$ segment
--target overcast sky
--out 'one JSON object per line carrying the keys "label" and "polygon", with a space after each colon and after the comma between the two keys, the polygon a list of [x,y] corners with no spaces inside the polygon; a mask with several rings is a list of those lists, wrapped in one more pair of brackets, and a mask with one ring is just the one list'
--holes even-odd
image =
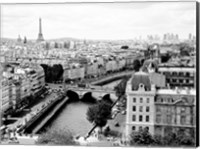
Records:
{"label": "overcast sky", "polygon": [[196,34],[196,7],[195,2],[156,2],[140,3],[109,3],[65,4],[45,4],[35,5],[31,4],[25,5],[5,5],[1,6],[1,37],[17,38],[19,34],[23,37],[25,36],[29,39],[36,39],[39,31],[39,17],[42,17],[42,29],[44,38],[47,39],[67,37],[71,37],[85,39],[132,39],[141,36],[145,39],[148,34],[154,34],[163,35],[165,33],[172,33],[179,34],[179,38],[188,38],[188,33]]}

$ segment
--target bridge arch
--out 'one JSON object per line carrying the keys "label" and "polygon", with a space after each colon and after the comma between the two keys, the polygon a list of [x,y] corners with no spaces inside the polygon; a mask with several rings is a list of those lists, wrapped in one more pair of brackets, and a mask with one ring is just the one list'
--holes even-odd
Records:
{"label": "bridge arch", "polygon": [[67,93],[67,95],[69,99],[69,101],[74,102],[79,101],[80,100],[79,95],[77,92],[70,90],[68,90]]}
{"label": "bridge arch", "polygon": [[96,98],[92,96],[92,92],[85,92],[87,93],[83,94],[82,98],[80,100],[84,102],[96,103],[97,101],[97,99]]}
{"label": "bridge arch", "polygon": [[102,98],[102,100],[107,101],[107,102],[112,104],[114,102],[113,99],[112,100],[110,94],[105,94]]}

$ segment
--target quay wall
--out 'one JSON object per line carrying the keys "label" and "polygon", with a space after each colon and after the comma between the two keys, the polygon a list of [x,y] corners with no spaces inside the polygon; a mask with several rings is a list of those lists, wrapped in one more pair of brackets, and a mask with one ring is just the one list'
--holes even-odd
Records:
{"label": "quay wall", "polygon": [[36,115],[29,121],[27,123],[24,127],[22,127],[20,131],[24,132],[22,133],[26,133],[28,134],[32,133],[32,131],[40,122],[41,124],[41,120],[42,122],[44,117],[45,118],[50,112],[51,111],[63,100],[64,100],[65,97],[63,96],[64,97],[59,97],[50,103],[45,107]]}
{"label": "quay wall", "polygon": [[100,85],[101,86],[112,82],[123,78],[124,77],[128,76],[129,77],[133,74],[132,70],[131,72],[128,72],[114,76],[109,76],[111,77],[100,80],[92,82],[91,85],[95,85],[99,86]]}

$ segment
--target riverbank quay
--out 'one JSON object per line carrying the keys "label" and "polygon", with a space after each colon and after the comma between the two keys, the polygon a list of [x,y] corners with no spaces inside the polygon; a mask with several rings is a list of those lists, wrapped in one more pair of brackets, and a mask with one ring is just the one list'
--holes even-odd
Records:
{"label": "riverbank quay", "polygon": [[63,95],[59,95],[55,97],[55,99],[49,101],[42,106],[41,109],[37,110],[35,115],[34,115],[29,119],[31,120],[26,121],[25,125],[22,126],[18,131],[19,134],[21,132],[27,134],[32,134],[32,130],[39,124],[37,123],[44,120],[42,119],[46,119],[45,118],[51,111],[60,101],[60,100],[64,99],[65,96]]}
{"label": "riverbank quay", "polygon": [[12,123],[9,123],[4,126],[7,126],[9,128],[13,128],[23,123],[23,120],[28,119],[30,119],[30,116],[35,114],[43,105],[51,100],[53,100],[57,95],[56,93],[52,93],[50,94],[45,97],[41,99],[38,99],[37,103],[36,103],[32,105],[30,105],[25,109],[19,113],[18,113],[13,116],[8,117],[8,121],[10,119],[14,119],[16,120]]}
{"label": "riverbank quay", "polygon": [[62,99],[58,99],[58,103],[53,107],[53,109],[48,112],[47,111],[45,116],[45,112],[43,118],[39,118],[43,120],[40,121],[38,121],[40,122],[34,125],[37,127],[32,127],[32,129],[31,134],[35,134],[34,135],[39,133],[48,123],[49,122],[54,118],[65,105],[66,104],[67,104],[69,98],[64,96],[62,97],[60,98]]}
{"label": "riverbank quay", "polygon": [[21,117],[19,117],[17,121],[11,124],[4,126],[4,128],[5,129],[1,130],[2,137],[1,138],[1,142],[16,142],[16,135],[17,137],[17,141],[19,137],[20,138],[21,138],[25,137],[27,140],[29,135],[31,137],[28,139],[32,139],[33,138],[32,134],[25,134],[24,131],[26,128],[41,116],[43,115],[45,111],[49,111],[47,110],[52,107],[55,103],[59,101],[65,97],[65,94],[61,93],[51,93],[44,101],[39,103],[31,108],[31,112]]}
{"label": "riverbank quay", "polygon": [[131,70],[123,72],[121,72],[112,74],[108,76],[97,79],[92,80],[90,83],[92,85],[96,85],[101,86],[110,82],[112,82],[123,78],[129,76],[127,77],[131,77],[131,75],[135,72],[133,70],[129,71]]}

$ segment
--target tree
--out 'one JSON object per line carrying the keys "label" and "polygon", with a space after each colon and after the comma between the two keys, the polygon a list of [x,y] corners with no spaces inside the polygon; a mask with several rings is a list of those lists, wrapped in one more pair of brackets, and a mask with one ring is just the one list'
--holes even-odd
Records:
{"label": "tree", "polygon": [[180,54],[180,56],[189,56],[190,54],[190,52],[194,51],[194,47],[192,47],[189,45],[185,43],[181,43],[179,46]]}
{"label": "tree", "polygon": [[130,47],[126,45],[123,46],[121,46],[121,49],[128,49]]}
{"label": "tree", "polygon": [[57,64],[54,64],[51,69],[52,73],[52,81],[57,81],[58,80],[60,68],[59,67]]}
{"label": "tree", "polygon": [[108,118],[110,118],[111,112],[111,105],[106,102],[103,101],[99,102],[99,103],[88,108],[87,115],[88,122],[89,120],[90,122],[95,124],[100,127],[101,127],[105,126]]}
{"label": "tree", "polygon": [[104,101],[100,101],[99,103],[92,106],[88,108],[87,112],[86,115],[87,113],[87,118],[89,122],[93,123],[95,127],[100,127],[100,128],[104,127],[107,123],[107,121],[111,116],[111,105]]}
{"label": "tree", "polygon": [[149,132],[149,130],[147,127],[143,129],[142,128],[138,130],[140,131],[133,131],[130,136],[131,137],[130,141],[130,145],[143,145],[147,146],[145,145],[150,145],[154,142],[153,138]]}
{"label": "tree", "polygon": [[55,42],[54,48],[58,48],[58,44],[59,43]]}
{"label": "tree", "polygon": [[168,53],[166,54],[161,56],[161,62],[164,63],[168,62],[171,57],[172,56]]}
{"label": "tree", "polygon": [[57,145],[76,145],[75,140],[74,142],[72,134],[68,131],[59,129],[60,130],[54,129],[48,129],[47,132],[41,134],[38,139],[36,143],[39,144],[44,144],[48,145],[46,144]]}
{"label": "tree", "polygon": [[102,100],[106,102],[111,105],[112,103],[113,105],[113,102],[110,97],[110,94],[105,94],[107,95],[103,96]]}
{"label": "tree", "polygon": [[63,66],[60,64],[58,64],[59,70],[58,79],[61,79],[63,75],[64,71]]}
{"label": "tree", "polygon": [[133,64],[133,68],[135,71],[139,71],[140,67],[142,66],[139,60],[137,59],[135,60],[134,60]]}
{"label": "tree", "polygon": [[23,43],[26,44],[27,43],[27,39],[25,35]]}
{"label": "tree", "polygon": [[127,76],[123,78],[117,86],[116,85],[114,89],[118,98],[119,97],[120,97],[124,95],[125,94],[127,81],[128,81],[130,77]]}
{"label": "tree", "polygon": [[174,147],[181,146],[195,146],[195,140],[194,136],[190,135],[186,135],[184,131],[180,129],[178,132],[174,132],[170,131],[164,136],[163,137],[159,135],[155,135],[153,136],[153,140],[154,140],[152,145],[155,146],[170,146]]}
{"label": "tree", "polygon": [[53,79],[52,76],[52,71],[51,66],[48,66],[46,72],[46,81],[51,83]]}

